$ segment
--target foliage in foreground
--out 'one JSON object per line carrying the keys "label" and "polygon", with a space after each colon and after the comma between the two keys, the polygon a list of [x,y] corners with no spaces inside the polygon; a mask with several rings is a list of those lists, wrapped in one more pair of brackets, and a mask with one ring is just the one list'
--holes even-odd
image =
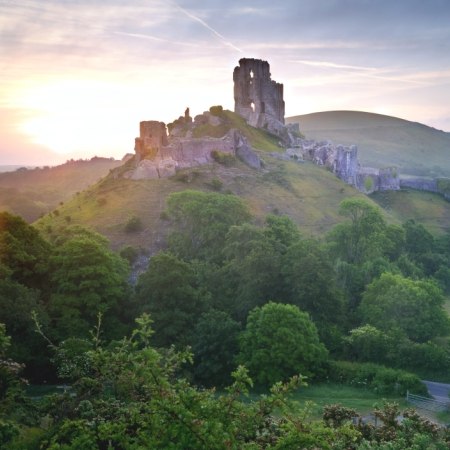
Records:
{"label": "foliage in foreground", "polygon": [[[22,423],[10,423],[10,428],[5,428],[4,415],[0,416],[1,447],[12,449],[31,449],[36,448],[56,450],[103,449],[253,449],[349,449],[446,449],[450,441],[449,434],[419,417],[412,411],[406,411],[402,422],[397,421],[399,411],[397,405],[389,404],[374,413],[383,423],[379,428],[363,422],[354,411],[335,404],[325,408],[323,421],[313,421],[299,405],[289,400],[289,393],[305,384],[301,376],[292,377],[286,384],[276,383],[267,395],[262,395],[255,402],[244,399],[253,383],[242,365],[233,374],[234,382],[223,394],[217,395],[214,390],[200,390],[179,376],[179,368],[191,359],[189,352],[177,352],[172,348],[161,353],[150,345],[152,333],[150,316],[144,315],[135,321],[139,324],[130,337],[106,347],[102,346],[96,331],[89,349],[72,361],[66,352],[61,364],[74,364],[71,392],[45,399],[41,407],[41,416],[32,428]],[[8,345],[3,331],[0,335],[1,346]]]}

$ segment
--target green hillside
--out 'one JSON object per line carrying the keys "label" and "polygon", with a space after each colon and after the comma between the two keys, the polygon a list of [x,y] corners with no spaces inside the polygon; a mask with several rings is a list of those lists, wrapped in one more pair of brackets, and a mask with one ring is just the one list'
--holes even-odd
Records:
{"label": "green hillside", "polygon": [[450,176],[450,134],[427,126],[422,124],[384,115],[354,111],[327,111],[291,117],[286,120],[286,123],[299,122],[301,131],[307,139],[324,140],[331,140],[338,144],[356,144],[358,148],[359,159],[362,165],[373,167],[397,166],[401,173],[428,176]]}
{"label": "green hillside", "polygon": [[[246,200],[257,221],[262,222],[268,213],[288,214],[299,225],[306,235],[319,234],[325,232],[341,220],[338,214],[338,206],[341,200],[349,196],[362,197],[365,196],[338,179],[331,173],[312,164],[301,164],[285,161],[279,161],[265,156],[267,170],[260,172],[252,169],[239,162],[229,168],[216,163],[182,171],[170,178],[133,181],[109,176],[57,208],[57,210],[39,220],[36,225],[45,233],[51,233],[70,224],[80,224],[94,228],[109,238],[116,249],[128,245],[155,249],[162,245],[168,226],[164,213],[167,197],[170,193],[190,189],[205,191],[217,191],[236,194]],[[127,222],[133,217],[139,217],[142,223],[142,230],[130,233],[125,230]]]}
{"label": "green hillside", "polygon": [[[226,131],[231,127],[239,128],[246,136],[265,162],[265,169],[261,171],[254,170],[237,160],[230,167],[216,163],[184,170],[169,178],[133,181],[120,177],[125,168],[118,168],[83,192],[78,192],[72,198],[38,221],[37,226],[45,233],[50,235],[69,225],[78,224],[91,227],[107,236],[115,249],[129,245],[157,250],[162,246],[169,226],[165,216],[166,199],[171,193],[188,189],[235,194],[245,199],[257,221],[262,222],[268,213],[286,214],[296,222],[307,236],[322,234],[330,229],[342,219],[338,214],[339,203],[346,197],[367,197],[337,178],[329,171],[312,163],[299,163],[279,160],[269,154],[274,151],[281,151],[275,140],[265,132],[248,126],[242,118],[229,111],[224,111]],[[424,224],[433,232],[439,234],[446,230],[450,221],[450,204],[437,194],[410,191],[376,194],[373,198],[384,210],[388,221],[400,223],[408,219],[414,219]],[[363,134],[370,118],[374,119],[373,129],[382,128],[396,122],[409,124],[411,123],[387,117],[361,113],[344,113],[348,127]],[[140,229],[132,232],[126,230],[127,222],[137,219],[140,223]],[[342,116],[341,112],[325,114],[328,119],[324,124],[331,129],[334,125],[333,117]],[[195,131],[204,135],[214,135],[218,130],[207,126]],[[426,132],[432,129],[412,123]],[[308,123],[306,119],[301,119],[303,130]],[[322,135],[319,129],[317,137]],[[314,129],[312,121],[309,126]]]}
{"label": "green hillside", "polygon": [[98,181],[112,169],[122,164],[123,162],[107,158],[94,157],[90,160],[69,161],[64,164],[56,166],[30,169],[24,168],[11,172],[0,173],[0,211],[5,210],[21,216],[26,220],[30,222],[34,221],[39,217],[55,208],[60,202],[64,202],[72,197],[75,193],[83,190],[92,184]]}

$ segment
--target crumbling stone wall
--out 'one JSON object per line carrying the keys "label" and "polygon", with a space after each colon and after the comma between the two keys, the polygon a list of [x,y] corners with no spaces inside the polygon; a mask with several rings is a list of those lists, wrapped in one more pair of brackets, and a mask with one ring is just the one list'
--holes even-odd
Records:
{"label": "crumbling stone wall", "polygon": [[239,61],[239,65],[235,68],[233,73],[234,87],[235,112],[245,118],[249,124],[255,127],[266,129],[284,140],[287,138],[287,131],[284,125],[285,107],[285,103],[283,97],[283,85],[271,79],[270,67],[267,61],[256,59],[243,58]]}
{"label": "crumbling stone wall", "polygon": [[155,156],[163,146],[168,145],[168,142],[166,126],[163,122],[155,121],[142,121],[140,124],[140,136],[135,139],[135,151],[139,160],[149,156]]}

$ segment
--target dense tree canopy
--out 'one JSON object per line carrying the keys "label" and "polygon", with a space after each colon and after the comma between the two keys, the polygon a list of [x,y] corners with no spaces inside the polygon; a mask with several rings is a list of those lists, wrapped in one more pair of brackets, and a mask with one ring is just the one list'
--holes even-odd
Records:
{"label": "dense tree canopy", "polygon": [[108,249],[105,242],[99,241],[96,237],[84,236],[77,236],[64,240],[56,246],[50,260],[51,272],[52,293],[48,309],[52,320],[52,327],[55,332],[55,338],[63,339],[69,336],[85,336],[97,321],[98,312],[103,313],[107,332],[121,336],[125,330],[120,324],[127,313],[127,298],[129,294],[127,282],[128,270],[127,263],[119,256]]}
{"label": "dense tree canopy", "polygon": [[169,253],[160,253],[151,259],[148,269],[139,279],[136,289],[136,298],[139,310],[150,313],[154,321],[155,334],[154,341],[157,346],[169,346],[173,344],[185,345],[191,342],[193,327],[200,315],[208,308],[209,294],[198,285],[197,278],[192,266]]}
{"label": "dense tree canopy", "polygon": [[221,251],[226,234],[231,226],[241,224],[251,219],[247,206],[238,196],[187,190],[182,192],[171,194],[167,202],[167,211],[177,227],[170,237],[170,247],[173,252],[185,259],[203,258],[212,261],[220,261],[222,255]]}
{"label": "dense tree canopy", "polygon": [[192,350],[194,354],[194,374],[196,381],[205,386],[225,386],[231,382],[231,374],[235,368],[235,358],[238,352],[238,335],[241,330],[240,324],[232,319],[229,315],[221,311],[211,310],[201,316],[194,330],[192,345]]}
{"label": "dense tree canopy", "polygon": [[6,212],[0,212],[0,263],[8,268],[12,279],[28,287],[43,289],[48,286],[48,260],[51,250],[50,246],[40,235],[37,230],[28,224],[21,218],[10,214]]}
{"label": "dense tree canopy", "polygon": [[258,384],[269,385],[279,380],[284,380],[296,374],[308,376],[314,376],[319,372],[327,357],[327,351],[319,339],[316,328],[307,313],[303,312],[296,306],[270,302],[261,307],[258,307],[251,311],[248,317],[246,327],[240,338],[240,351],[238,360],[249,368],[250,373]]}
{"label": "dense tree canopy", "polygon": [[441,291],[434,282],[423,280],[413,280],[389,273],[385,273],[368,286],[360,306],[360,313],[364,321],[382,330],[388,331],[397,329],[405,333],[407,337],[416,342],[425,342],[437,336],[448,334],[449,330],[449,317],[443,309],[444,299]]}

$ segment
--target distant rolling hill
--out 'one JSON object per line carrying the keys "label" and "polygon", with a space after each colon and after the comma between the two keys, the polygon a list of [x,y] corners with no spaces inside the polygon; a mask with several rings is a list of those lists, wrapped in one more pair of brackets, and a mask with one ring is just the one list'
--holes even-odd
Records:
{"label": "distant rolling hill", "polygon": [[23,167],[15,171],[0,173],[0,211],[5,210],[21,216],[26,220],[32,222],[42,215],[49,212],[61,203],[69,199],[78,192],[83,190],[109,173],[110,170],[122,164],[122,162],[112,159],[95,157],[89,160],[68,161],[64,164],[52,167],[35,168],[31,169]]}
{"label": "distant rolling hill", "polygon": [[338,144],[356,144],[358,148],[359,159],[362,165],[377,168],[391,166],[398,167],[400,173],[435,177],[440,176],[450,176],[450,133],[444,132],[422,124],[384,115],[355,111],[328,111],[286,118],[286,123],[299,122],[301,131],[307,139],[324,140],[331,140]]}

